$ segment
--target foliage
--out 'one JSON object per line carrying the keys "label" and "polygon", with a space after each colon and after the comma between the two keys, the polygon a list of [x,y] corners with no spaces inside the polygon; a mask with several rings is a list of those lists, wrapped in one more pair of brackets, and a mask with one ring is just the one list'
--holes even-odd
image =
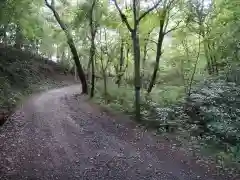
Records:
{"label": "foliage", "polygon": [[59,74],[64,71],[64,68],[59,67],[53,62],[37,56],[32,54],[29,52],[23,52],[19,50],[15,49],[11,47],[0,47],[0,60],[1,58],[0,65],[0,112],[14,108],[17,104],[23,97],[40,90],[41,91],[48,90],[46,89],[62,86],[65,84],[58,80],[54,78],[55,74]]}
{"label": "foliage", "polygon": [[[219,141],[223,141],[228,143],[232,145],[237,145],[240,141],[240,129],[239,122],[240,112],[239,108],[240,98],[239,100],[240,91],[239,86],[232,82],[227,82],[223,80],[219,80],[214,82],[208,81],[204,83],[201,87],[196,90],[191,94],[190,99],[191,105],[195,107],[195,108],[199,114],[198,117],[199,117],[198,122],[206,133],[214,134],[218,139],[219,137]],[[196,119],[193,120],[196,121]]]}

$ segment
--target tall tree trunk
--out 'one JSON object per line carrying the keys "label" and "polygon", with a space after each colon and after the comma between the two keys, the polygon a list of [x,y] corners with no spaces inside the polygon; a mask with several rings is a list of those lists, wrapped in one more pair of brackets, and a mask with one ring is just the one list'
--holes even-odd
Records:
{"label": "tall tree trunk", "polygon": [[147,57],[148,49],[147,49],[150,36],[150,35],[152,31],[153,30],[150,30],[147,35],[145,39],[144,40],[143,54],[142,63],[141,74],[142,86],[145,90],[147,88],[148,84],[148,80],[149,79],[145,78],[145,69],[146,61]]}
{"label": "tall tree trunk", "polygon": [[134,69],[135,77],[134,81],[135,85],[135,115],[136,121],[141,121],[141,112],[140,108],[141,104],[141,95],[140,97],[141,88],[140,69],[140,55],[141,57],[140,50],[140,46],[138,30],[138,21],[140,9],[140,0],[133,0],[133,9],[134,23],[134,27],[131,32],[132,39],[133,45],[134,64]]}
{"label": "tall tree trunk", "polygon": [[133,47],[134,59],[134,63],[135,81],[135,110],[136,120],[139,121],[141,120],[141,116],[140,103],[141,103],[140,96],[141,85],[140,74],[140,50],[139,37],[137,33],[137,29],[133,30],[131,36],[132,34]]}
{"label": "tall tree trunk", "polygon": [[205,41],[203,45],[204,45],[204,51],[207,63],[207,68],[209,76],[210,74],[211,76],[214,72],[212,61],[210,57],[208,46],[208,43],[204,40]]}
{"label": "tall tree trunk", "polygon": [[164,31],[165,15],[160,21],[160,28],[158,36],[157,49],[156,56],[156,60],[153,73],[152,76],[147,92],[150,93],[152,90],[155,84],[156,79],[159,68],[159,64],[162,53],[162,46],[164,37],[165,33],[164,35]]}
{"label": "tall tree trunk", "polygon": [[107,76],[105,71],[103,75],[104,83],[104,91],[105,101],[107,104],[108,100],[108,96],[107,85]]}
{"label": "tall tree trunk", "polygon": [[48,0],[45,0],[45,4],[51,9],[57,21],[64,32],[67,38],[67,42],[71,51],[71,52],[73,56],[74,62],[75,62],[78,73],[79,78],[82,84],[82,93],[84,94],[88,94],[88,87],[85,75],[81,64],[80,61],[75,44],[74,43],[72,36],[67,27],[61,20],[59,15],[55,9],[54,4],[55,1],[54,0],[50,1],[53,3],[49,4]]}
{"label": "tall tree trunk", "polygon": [[116,0],[114,0],[114,3],[120,15],[123,22],[124,23],[125,23],[128,29],[131,33],[131,35],[133,46],[134,65],[135,79],[135,113],[136,119],[137,121],[141,121],[140,104],[141,99],[140,98],[141,83],[140,76],[140,47],[138,29],[139,23],[143,18],[157,7],[160,3],[160,1],[152,7],[150,8],[140,16],[139,17],[140,5],[140,0],[133,0],[132,2],[133,7],[134,27],[132,28],[129,23],[125,14],[124,15],[117,3]]}
{"label": "tall tree trunk", "polygon": [[122,38],[121,42],[120,53],[119,66],[118,71],[116,84],[117,84],[119,88],[121,84],[122,73],[123,73],[124,58],[124,42]]}
{"label": "tall tree trunk", "polygon": [[147,50],[148,40],[145,40],[144,47],[143,48],[143,52],[142,67],[142,71],[141,76],[143,80],[144,76],[145,72],[144,74],[145,68],[145,64],[147,56]]}
{"label": "tall tree trunk", "polygon": [[95,84],[95,63],[94,58],[95,54],[95,50],[94,37],[92,37],[92,39],[90,51],[90,55],[91,69],[91,90],[90,97],[93,97],[94,96]]}
{"label": "tall tree trunk", "polygon": [[96,2],[96,0],[93,0],[93,1],[90,11],[90,17],[89,22],[91,33],[91,42],[90,53],[90,57],[89,62],[91,62],[91,68],[92,72],[91,77],[91,90],[90,97],[92,98],[94,96],[95,84],[95,59],[94,61],[95,53],[95,38],[97,30],[96,23],[97,22],[93,22],[94,20],[94,9]]}
{"label": "tall tree trunk", "polygon": [[107,104],[108,100],[108,96],[107,83],[107,79],[106,68],[103,67],[103,63],[102,66],[103,70],[102,68],[103,73],[102,71],[103,75],[104,87],[104,95],[105,101]]}
{"label": "tall tree trunk", "polygon": [[199,35],[198,50],[198,52],[196,58],[195,65],[194,63],[194,68],[192,74],[188,83],[189,83],[188,86],[188,95],[187,93],[188,97],[191,95],[192,88],[192,86],[194,79],[198,63],[200,58],[199,59],[201,48],[201,39]]}
{"label": "tall tree trunk", "polygon": [[73,60],[74,59],[77,70],[78,75],[80,80],[82,84],[82,93],[84,94],[88,94],[88,88],[87,83],[83,69],[81,64],[79,58],[76,48],[73,42],[73,39],[69,39],[68,42],[69,45],[73,56]]}
{"label": "tall tree trunk", "polygon": [[147,48],[149,40],[152,30],[150,30],[147,34],[146,38],[144,40],[143,54],[142,65],[142,75],[141,75],[143,79],[144,75],[145,66],[147,55]]}
{"label": "tall tree trunk", "polygon": [[[107,58],[108,58],[105,66],[104,65],[103,50],[102,43],[101,45],[102,39],[102,32],[100,32],[100,52],[101,50],[100,55],[101,71],[104,83],[104,97],[106,105],[108,102],[108,98],[107,83],[107,71],[108,63],[110,59],[110,58],[108,55]],[[107,37],[106,30],[104,31],[105,33],[105,42],[107,41]],[[106,45],[106,52],[108,52],[108,49]]]}
{"label": "tall tree trunk", "polygon": [[206,34],[204,30],[202,29],[204,29],[202,24],[199,25],[199,26],[201,30],[200,30],[199,34],[202,36],[203,40],[204,51],[207,63],[207,70],[209,75],[212,75],[214,72],[213,63],[210,56],[209,42],[207,42],[206,38]]}
{"label": "tall tree trunk", "polygon": [[208,42],[207,43],[208,45],[209,57],[212,63],[212,72],[217,75],[218,75],[219,72],[217,64],[217,59],[214,53],[213,54],[214,50],[214,43]]}
{"label": "tall tree trunk", "polygon": [[106,72],[107,64],[105,68],[104,66],[103,60],[103,56],[102,47],[101,49],[100,61],[101,63],[101,70],[103,78],[104,84],[104,96],[106,104],[107,102],[107,93],[108,95],[107,90],[107,76]]}

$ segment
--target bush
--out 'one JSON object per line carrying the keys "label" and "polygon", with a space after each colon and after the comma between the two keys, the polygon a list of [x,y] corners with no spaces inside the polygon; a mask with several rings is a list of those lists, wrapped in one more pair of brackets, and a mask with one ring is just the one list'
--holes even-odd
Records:
{"label": "bush", "polygon": [[148,98],[149,99],[150,99],[154,102],[163,107],[167,107],[178,103],[183,101],[184,93],[184,88],[183,86],[179,86],[161,85],[157,85],[153,90]]}
{"label": "bush", "polygon": [[133,113],[134,109],[133,110],[134,104],[134,92],[132,87],[130,86],[118,87],[113,81],[109,79],[108,82],[107,98],[106,96],[105,98],[103,83],[103,81],[97,81],[96,86],[96,94],[95,98],[99,103],[104,104],[116,110],[125,112],[131,114]]}
{"label": "bush", "polygon": [[[187,103],[191,110],[187,112],[192,118],[195,122],[197,120],[199,125],[203,128],[204,132],[211,134],[215,136],[220,140],[235,145],[240,142],[240,87],[235,84],[236,83],[228,82],[221,80],[213,81],[209,80],[204,83],[194,90],[189,99]],[[196,112],[191,112],[194,108]],[[198,114],[197,117],[193,113]]]}
{"label": "bush", "polygon": [[[150,95],[146,95],[146,91],[142,88],[141,97],[142,106],[141,107],[142,121],[146,126],[154,128],[158,128],[164,130],[167,128],[172,127],[176,128],[177,126],[182,124],[179,118],[183,113],[183,108],[178,105],[173,106],[172,104],[179,102],[182,100],[183,91],[183,87],[169,86],[162,87],[158,86],[154,90]],[[108,93],[106,98],[104,94],[103,81],[97,81],[96,88],[96,93],[95,100],[102,104],[115,110],[124,112],[133,116],[134,112],[135,101],[134,96],[134,86],[123,84],[125,86],[119,87],[112,81],[108,79]]]}

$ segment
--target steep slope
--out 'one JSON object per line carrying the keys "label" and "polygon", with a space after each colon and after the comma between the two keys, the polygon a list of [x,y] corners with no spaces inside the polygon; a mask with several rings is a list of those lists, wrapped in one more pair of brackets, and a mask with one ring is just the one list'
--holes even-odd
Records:
{"label": "steep slope", "polygon": [[27,95],[35,91],[47,89],[54,87],[61,86],[65,84],[70,84],[74,83],[72,74],[66,72],[64,68],[52,61],[37,55],[32,54],[32,53],[19,50],[12,47],[7,47],[1,44],[0,45],[0,126],[5,121],[7,116],[11,113],[11,111],[16,105],[23,95]]}

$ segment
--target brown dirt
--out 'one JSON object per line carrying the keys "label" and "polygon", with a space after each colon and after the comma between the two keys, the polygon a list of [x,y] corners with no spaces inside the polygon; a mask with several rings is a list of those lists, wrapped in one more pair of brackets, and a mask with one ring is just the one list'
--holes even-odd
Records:
{"label": "brown dirt", "polygon": [[213,167],[198,164],[196,159],[190,157],[170,142],[158,137],[138,126],[126,116],[109,114],[103,111],[98,106],[91,103],[83,96],[76,96],[80,91],[80,85],[75,85],[67,87],[53,90],[36,95],[30,98],[12,115],[11,120],[6,123],[0,130],[0,180],[19,180],[24,179],[39,180],[51,180],[55,179],[68,180],[82,179],[87,180],[108,179],[125,180],[129,179],[134,180],[142,179],[175,180],[234,180],[229,176],[217,175]]}

